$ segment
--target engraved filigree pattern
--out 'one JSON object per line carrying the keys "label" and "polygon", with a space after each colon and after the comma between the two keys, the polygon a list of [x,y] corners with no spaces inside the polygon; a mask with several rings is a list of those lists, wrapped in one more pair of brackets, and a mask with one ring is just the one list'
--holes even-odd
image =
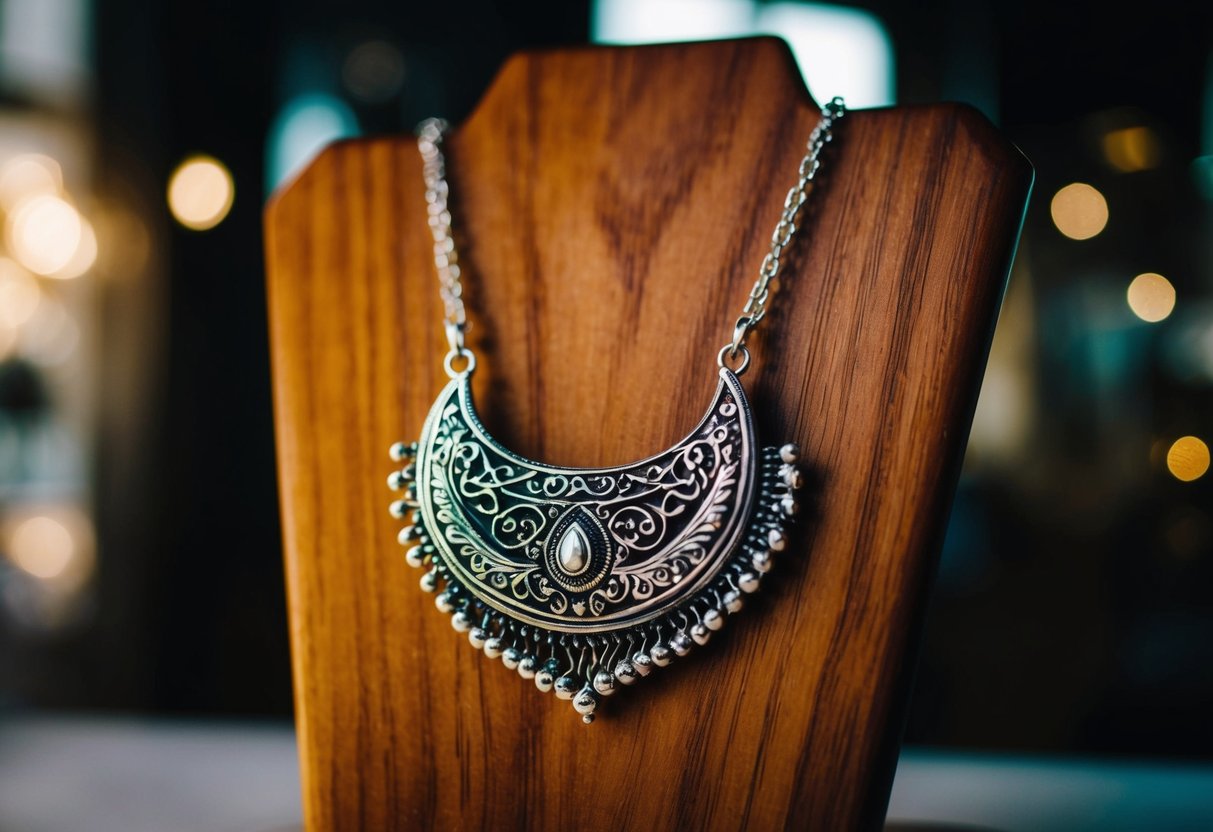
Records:
{"label": "engraved filigree pattern", "polygon": [[[436,404],[420,444],[418,480],[425,495],[421,502],[426,528],[447,565],[477,595],[496,608],[545,627],[568,631],[622,627],[656,616],[710,579],[737,541],[745,524],[737,506],[747,510],[755,473],[751,456],[752,431],[748,410],[735,379],[723,379],[707,415],[693,433],[666,453],[631,465],[597,470],[555,468],[522,459],[494,443],[476,419],[466,378],[453,381]],[[590,554],[592,582],[574,582],[546,552],[559,543],[552,532],[571,506],[580,506],[596,523],[583,522],[589,535],[602,544]]]}

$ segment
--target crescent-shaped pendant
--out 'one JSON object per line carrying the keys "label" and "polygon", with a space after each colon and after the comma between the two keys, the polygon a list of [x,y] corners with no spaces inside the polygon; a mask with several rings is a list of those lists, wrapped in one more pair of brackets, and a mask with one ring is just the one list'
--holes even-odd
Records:
{"label": "crescent-shaped pendant", "polygon": [[390,506],[393,516],[413,521],[399,532],[409,564],[426,569],[420,583],[472,645],[572,704],[589,723],[601,699],[701,645],[743,606],[743,595],[756,591],[775,554],[786,547],[786,524],[796,512],[800,476],[796,445],[758,449],[749,405],[737,375],[722,366],[717,390],[703,419],[686,437],[667,450],[635,463],[607,468],[567,468],[531,461],[506,449],[487,432],[473,407],[469,371],[456,373],[432,406],[418,443],[393,445],[391,456],[406,465],[389,476],[389,486],[406,494]]}

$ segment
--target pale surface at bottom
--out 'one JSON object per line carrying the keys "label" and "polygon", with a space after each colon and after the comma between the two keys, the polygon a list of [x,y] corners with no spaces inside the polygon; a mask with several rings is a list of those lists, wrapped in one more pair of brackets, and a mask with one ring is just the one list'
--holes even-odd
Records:
{"label": "pale surface at bottom", "polygon": [[[146,720],[59,716],[12,718],[0,722],[0,830],[7,832],[285,832],[302,829],[296,751],[292,728],[280,723]],[[970,829],[1039,832],[1055,830],[1208,830],[1213,826],[1213,765],[1094,761],[908,749],[903,752],[892,792],[888,830]]]}

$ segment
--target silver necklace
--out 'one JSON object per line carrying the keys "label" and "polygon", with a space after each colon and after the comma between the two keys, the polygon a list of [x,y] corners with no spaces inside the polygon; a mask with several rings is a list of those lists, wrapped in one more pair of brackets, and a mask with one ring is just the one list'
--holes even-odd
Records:
{"label": "silver necklace", "polygon": [[461,273],[452,232],[442,144],[447,124],[434,118],[421,124],[418,137],[448,345],[443,367],[451,379],[432,405],[418,442],[393,444],[389,456],[404,466],[389,476],[389,487],[404,494],[389,507],[393,517],[412,520],[397,535],[410,565],[426,570],[419,583],[472,646],[572,705],[588,724],[601,700],[704,644],[737,612],[787,545],[787,524],[797,512],[797,491],[801,486],[798,445],[758,447],[750,408],[738,378],[751,366],[745,339],[767,314],[771,282],[776,278],[835,122],[846,114],[843,100],[837,97],[822,109],[753,287],[728,342],[718,352],[719,383],[706,414],[691,433],[668,450],[632,464],[596,469],[558,467],[522,458],[493,439],[475,413],[470,384],[477,357],[467,344]]}

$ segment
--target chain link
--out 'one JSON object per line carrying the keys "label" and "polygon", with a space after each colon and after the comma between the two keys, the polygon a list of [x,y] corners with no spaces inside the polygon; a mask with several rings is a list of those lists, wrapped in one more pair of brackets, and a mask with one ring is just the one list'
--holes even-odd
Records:
{"label": "chain link", "polygon": [[449,124],[443,119],[432,118],[421,122],[417,131],[419,152],[422,158],[429,227],[432,235],[434,260],[440,287],[440,296],[443,303],[446,332],[451,352],[449,359],[460,356],[471,356],[464,344],[464,331],[466,327],[466,314],[462,294],[461,272],[451,227],[452,221],[449,205],[449,184],[446,178],[445,163],[442,145]]}
{"label": "chain link", "polygon": [[[448,125],[444,120],[431,118],[418,126],[418,147],[422,158],[429,226],[433,237],[435,263],[444,309],[447,336],[451,351],[447,358],[448,365],[456,358],[463,358],[470,369],[475,358],[465,344],[466,313],[462,296],[461,274],[451,226],[449,191],[442,145]],[[806,154],[799,165],[797,182],[787,193],[781,215],[771,238],[771,247],[760,265],[758,277],[736,322],[731,340],[718,354],[718,363],[725,367],[725,359],[741,359],[738,374],[749,366],[749,354],[745,344],[746,338],[765,316],[771,296],[771,285],[780,272],[784,253],[797,231],[796,218],[807,199],[808,189],[819,171],[821,151],[832,138],[833,125],[846,114],[843,98],[835,97],[822,108],[820,120],[809,136]]]}
{"label": "chain link", "polygon": [[758,277],[750,292],[742,312],[735,325],[731,341],[721,353],[718,362],[724,367],[724,358],[736,359],[740,355],[744,355],[744,363],[748,365],[748,352],[744,344],[749,334],[765,317],[771,295],[771,284],[779,274],[783,261],[783,256],[797,230],[796,219],[807,198],[807,190],[819,171],[822,149],[833,139],[832,127],[847,111],[842,97],[835,97],[822,108],[820,120],[809,136],[806,153],[799,165],[797,183],[787,192],[782,212],[771,239],[771,247],[760,265]]}

